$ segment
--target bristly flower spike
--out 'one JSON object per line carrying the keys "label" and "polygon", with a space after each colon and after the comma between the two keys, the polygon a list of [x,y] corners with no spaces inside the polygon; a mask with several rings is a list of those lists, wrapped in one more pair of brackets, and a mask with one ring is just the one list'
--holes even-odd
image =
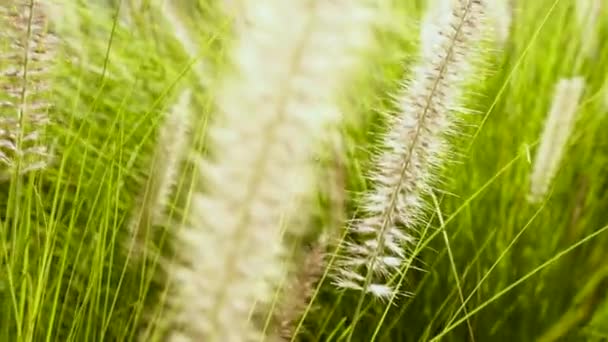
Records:
{"label": "bristly flower spike", "polygon": [[165,224],[167,207],[170,203],[171,194],[181,175],[182,165],[190,149],[190,135],[193,121],[192,112],[191,90],[184,90],[166,115],[158,130],[158,135],[150,169],[148,181],[133,214],[129,225],[131,240],[128,248],[133,248],[137,256],[146,246],[147,233],[152,227]]}
{"label": "bristly flower spike", "polygon": [[3,28],[0,34],[0,41],[5,41],[9,51],[0,52],[1,65],[0,74],[0,180],[9,178],[15,173],[22,174],[46,168],[50,160],[49,149],[45,141],[44,133],[49,121],[48,112],[50,105],[47,100],[49,71],[55,49],[56,41],[55,37],[47,32],[46,15],[43,6],[35,2],[8,1],[8,3],[0,5],[0,24]]}
{"label": "bristly flower spike", "polygon": [[542,200],[545,196],[558,170],[570,136],[575,124],[577,111],[580,99],[584,91],[585,83],[583,77],[577,77],[570,79],[561,79],[556,86],[552,104],[548,115],[537,152],[530,180],[530,184],[529,201],[534,203]]}
{"label": "bristly flower spike", "polygon": [[364,1],[352,0],[324,1],[294,0],[239,0],[244,18],[243,25],[235,25],[235,42],[229,54],[235,73],[222,75],[214,91],[216,110],[207,131],[209,157],[194,157],[195,174],[201,180],[193,189],[190,207],[185,210],[186,222],[175,234],[173,246],[176,252],[176,260],[167,265],[172,290],[169,299],[172,326],[169,341],[206,341],[215,342],[258,341],[265,336],[252,319],[259,316],[255,309],[268,307],[286,270],[284,234],[299,234],[306,227],[297,224],[308,211],[297,206],[314,188],[315,167],[313,160],[314,149],[328,128],[340,120],[341,114],[335,98],[336,93],[359,60],[357,50],[367,47],[370,38],[369,29],[373,13]]}
{"label": "bristly flower spike", "polygon": [[389,130],[383,140],[383,150],[375,159],[375,166],[369,177],[372,184],[371,189],[363,194],[361,204],[363,215],[348,227],[350,237],[334,267],[334,284],[339,287],[360,290],[367,292],[378,298],[389,298],[399,292],[389,280],[395,278],[411,256],[411,248],[416,242],[415,231],[425,211],[425,199],[436,182],[439,168],[443,165],[450,148],[446,137],[453,132],[458,121],[457,114],[461,112],[465,84],[470,81],[475,66],[473,62],[478,60],[480,43],[484,40],[484,14],[486,2],[481,0],[450,1],[432,20],[425,21],[430,27],[423,28],[421,58],[413,68],[410,80],[403,82],[403,92],[397,96],[398,113],[389,118]]}

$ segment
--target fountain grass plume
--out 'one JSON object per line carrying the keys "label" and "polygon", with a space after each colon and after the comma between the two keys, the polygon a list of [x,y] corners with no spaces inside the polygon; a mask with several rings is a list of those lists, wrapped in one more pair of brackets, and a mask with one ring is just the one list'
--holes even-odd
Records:
{"label": "fountain grass plume", "polygon": [[546,196],[552,181],[558,170],[570,136],[574,128],[579,102],[584,90],[585,83],[582,77],[577,77],[569,79],[561,79],[556,86],[552,104],[547,118],[535,159],[532,173],[530,177],[530,190],[528,198],[530,202],[534,203],[539,202]]}
{"label": "fountain grass plume", "polygon": [[463,112],[462,105],[465,84],[470,81],[479,52],[480,43],[484,37],[484,15],[486,2],[479,0],[450,1],[437,15],[433,15],[437,20],[425,21],[430,27],[422,29],[423,44],[420,61],[413,67],[410,78],[402,83],[402,92],[396,96],[398,112],[389,118],[389,128],[382,141],[382,152],[376,156],[373,169],[370,174],[371,189],[364,193],[361,200],[361,215],[348,227],[350,238],[344,244],[342,252],[334,267],[334,283],[337,287],[368,292],[379,298],[389,298],[399,291],[390,282],[410,260],[412,248],[416,242],[415,231],[422,219],[425,209],[425,198],[433,188],[440,168],[445,162],[447,154],[451,149],[446,136],[457,131],[458,113]]}
{"label": "fountain grass plume", "polygon": [[171,201],[171,195],[181,175],[182,165],[190,149],[190,138],[192,122],[192,109],[191,90],[185,89],[179,96],[176,103],[169,110],[158,129],[158,135],[151,165],[148,180],[139,200],[129,225],[131,237],[131,247],[138,253],[142,252],[147,245],[146,241],[151,228],[167,223],[166,210]]}
{"label": "fountain grass plume", "polygon": [[56,44],[56,38],[47,31],[47,18],[44,7],[36,1],[16,1],[0,4],[0,22],[3,28],[0,34],[0,61],[0,152],[0,179],[8,179],[15,174],[22,174],[46,168],[50,161],[50,152],[45,136],[46,128],[49,123],[48,113],[50,106],[48,99],[50,66],[52,62]]}
{"label": "fountain grass plume", "polygon": [[173,326],[169,340],[214,341],[224,342],[258,340],[264,335],[251,317],[256,308],[267,307],[286,269],[283,234],[299,234],[305,228],[297,223],[307,210],[297,207],[314,187],[313,151],[327,129],[340,120],[341,114],[334,98],[344,78],[358,62],[357,49],[367,46],[370,15],[369,8],[358,1],[257,0],[241,2],[246,25],[235,26],[235,42],[229,55],[235,72],[222,75],[214,91],[217,110],[208,130],[208,157],[194,157],[195,169],[200,182],[193,191],[184,226],[176,232],[173,245],[177,259],[167,267],[173,288],[170,303]]}

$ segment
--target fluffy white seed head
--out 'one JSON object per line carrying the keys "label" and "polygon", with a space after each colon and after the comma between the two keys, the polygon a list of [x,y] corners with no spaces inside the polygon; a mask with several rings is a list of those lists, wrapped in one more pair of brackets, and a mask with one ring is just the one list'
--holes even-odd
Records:
{"label": "fluffy white seed head", "polygon": [[580,99],[583,93],[585,83],[583,77],[578,77],[570,79],[562,79],[557,83],[552,103],[545,125],[537,152],[530,180],[530,191],[528,199],[532,202],[536,202],[540,201],[545,197],[550,185],[558,170],[570,136],[575,124],[576,115]]}
{"label": "fluffy white seed head", "polygon": [[208,130],[210,158],[194,161],[201,183],[192,196],[186,224],[179,232],[174,245],[177,252],[177,261],[169,267],[174,288],[170,303],[175,314],[172,340],[225,342],[259,340],[261,333],[250,320],[252,308],[267,307],[285,271],[282,224],[287,224],[289,233],[298,233],[304,228],[293,223],[304,212],[296,204],[314,188],[312,154],[316,142],[325,128],[341,118],[334,96],[345,76],[357,62],[357,49],[368,42],[370,11],[358,1],[248,0],[241,2],[246,24],[234,27],[236,40],[230,54],[235,73],[224,75],[215,90],[217,112]]}
{"label": "fluffy white seed head", "polygon": [[177,99],[177,101],[167,114],[159,129],[158,137],[152,170],[152,177],[150,187],[150,199],[152,203],[150,207],[155,209],[151,210],[151,224],[156,225],[163,223],[162,216],[168,204],[172,190],[177,183],[179,179],[182,163],[189,150],[190,135],[193,121],[192,113],[191,94],[191,90],[184,90]]}
{"label": "fluffy white seed head", "polygon": [[48,111],[50,107],[48,100],[50,68],[56,47],[56,38],[47,32],[47,17],[46,8],[36,2],[32,4],[19,1],[9,1],[0,5],[0,24],[3,28],[0,34],[0,46],[7,49],[0,52],[1,61],[0,68],[0,179],[6,179],[15,173],[23,174],[45,168],[51,159],[44,132],[49,122]]}
{"label": "fluffy white seed head", "polygon": [[415,242],[414,231],[423,215],[425,206],[425,197],[431,190],[437,174],[449,148],[446,137],[453,130],[457,121],[455,116],[462,105],[463,86],[471,72],[479,44],[483,37],[483,23],[485,2],[477,0],[446,1],[446,8],[441,9],[435,19],[426,21],[422,36],[424,40],[420,61],[413,66],[411,80],[403,82],[403,92],[397,96],[399,112],[390,119],[390,128],[383,140],[383,150],[375,159],[375,167],[369,178],[373,188],[363,194],[361,204],[363,215],[348,228],[352,241],[345,243],[343,254],[336,264],[335,283],[338,287],[360,289],[381,297],[396,291],[388,281],[396,275],[409,258],[409,251]]}
{"label": "fluffy white seed head", "polygon": [[[436,39],[435,35],[441,30],[441,26],[448,20],[452,14],[452,9],[458,0],[429,0],[427,3],[427,9],[423,15],[420,34],[421,50],[423,56],[431,56],[436,48]],[[486,20],[485,30],[493,34],[492,40],[501,48],[505,45],[510,35],[513,13],[513,0],[493,0],[485,7],[484,20]]]}
{"label": "fluffy white seed head", "polygon": [[157,140],[150,169],[150,174],[138,204],[132,216],[129,226],[132,240],[129,248],[134,247],[136,252],[141,252],[145,246],[145,238],[149,229],[154,226],[164,224],[167,207],[170,202],[171,194],[181,175],[181,166],[189,150],[190,134],[193,119],[192,115],[191,90],[184,90],[179,96],[177,101],[169,110],[159,128]]}
{"label": "fluffy white seed head", "polygon": [[427,3],[427,7],[422,19],[420,34],[421,54],[423,57],[432,56],[437,46],[436,35],[442,28],[441,26],[447,22],[451,16],[451,11],[453,6],[453,0],[429,0]]}
{"label": "fluffy white seed head", "polygon": [[504,47],[510,35],[513,13],[513,0],[492,0],[487,7],[487,18],[493,29],[496,43],[501,47]]}

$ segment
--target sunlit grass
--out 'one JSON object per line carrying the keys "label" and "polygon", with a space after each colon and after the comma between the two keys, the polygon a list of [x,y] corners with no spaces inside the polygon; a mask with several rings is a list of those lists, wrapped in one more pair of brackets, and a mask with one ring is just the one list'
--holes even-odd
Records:
{"label": "sunlit grass", "polygon": [[[354,314],[359,294],[337,291],[324,274],[293,340],[411,341],[479,341],[580,340],[601,341],[606,339],[608,270],[605,261],[608,250],[608,114],[605,106],[608,90],[608,8],[603,8],[597,53],[591,58],[580,52],[584,42],[573,11],[575,0],[518,1],[510,37],[504,48],[490,52],[487,82],[475,86],[476,97],[467,106],[480,113],[467,119],[468,129],[455,140],[461,160],[445,169],[427,225],[420,228],[415,260],[404,266],[396,280],[405,294],[383,302],[366,297],[359,316]],[[197,38],[200,54],[192,57],[175,38],[161,14],[145,4],[142,10],[129,11],[128,1],[108,1],[74,7],[79,20],[65,19],[74,26],[54,24],[62,43],[52,66],[49,133],[57,156],[46,170],[0,182],[0,341],[92,341],[133,340],[146,331],[152,335],[156,323],[162,329],[166,296],[163,267],[173,254],[163,243],[177,224],[150,227],[148,261],[135,261],[127,225],[146,186],[158,125],[183,88],[194,89],[196,151],[205,152],[204,139],[208,116],[212,111],[213,77],[230,69],[223,61],[225,47],[230,44],[229,22],[208,1],[198,0],[178,13]],[[319,155],[320,175],[328,168],[343,167],[345,208],[329,205],[326,192],[321,194],[314,223],[326,230],[339,230],[335,216],[356,217],[358,196],[368,186],[365,176],[380,132],[386,127],[379,113],[393,109],[391,99],[418,49],[418,21],[424,8],[423,1],[382,0],[378,50],[368,54],[368,68],[355,75],[343,103],[345,113],[343,166],[336,166],[334,155]],[[526,202],[533,159],[556,82],[562,77],[583,76],[587,85],[579,109],[579,118],[563,162],[547,198],[537,205]],[[181,213],[189,206],[190,176],[179,180],[167,223],[181,219]],[[209,80],[200,80],[199,62],[209,71]],[[0,52],[8,47],[2,40]]]}

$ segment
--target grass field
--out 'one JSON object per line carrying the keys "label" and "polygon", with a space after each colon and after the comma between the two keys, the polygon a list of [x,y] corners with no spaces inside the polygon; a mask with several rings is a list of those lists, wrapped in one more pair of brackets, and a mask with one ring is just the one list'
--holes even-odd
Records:
{"label": "grass field", "polygon": [[[354,44],[360,58],[346,73],[330,72],[306,80],[301,103],[320,101],[316,108],[337,108],[339,119],[325,121],[327,126],[298,126],[284,134],[288,150],[288,159],[266,173],[247,158],[266,135],[260,108],[246,104],[274,101],[257,96],[272,85],[273,67],[282,63],[280,47],[290,47],[288,40],[276,42],[277,51],[265,51],[251,68],[233,55],[257,44],[255,32],[246,30],[255,1],[186,0],[173,2],[124,0],[86,1],[5,0],[0,6],[0,264],[0,341],[111,341],[152,340],[208,341],[251,340],[240,335],[236,315],[234,331],[210,333],[223,319],[197,307],[199,295],[223,303],[240,300],[226,289],[228,299],[204,293],[216,281],[219,293],[240,280],[205,264],[230,249],[285,250],[277,271],[270,270],[268,283],[243,283],[252,296],[270,283],[270,296],[243,308],[262,340],[325,341],[608,341],[608,42],[608,2],[584,12],[583,5],[594,0],[487,1],[489,18],[473,73],[461,83],[466,95],[453,113],[461,120],[445,143],[449,148],[442,166],[433,171],[433,189],[420,198],[426,208],[418,224],[406,231],[415,238],[405,262],[388,278],[400,291],[382,298],[360,291],[340,289],[332,280],[332,269],[344,250],[350,220],[360,218],[366,192],[375,187],[370,171],[381,168],[374,164],[394,115],[399,115],[403,81],[415,77],[414,66],[425,61],[424,13],[435,5],[422,0],[374,0],[367,43]],[[579,77],[585,83],[580,99],[570,92],[577,115],[547,192],[536,201],[530,201],[531,178],[559,80]],[[199,204],[197,199],[236,195],[245,187],[235,179],[251,168],[262,180],[252,196],[250,223],[230,241],[208,233],[222,230],[240,211],[223,211],[223,204]],[[312,70],[321,64],[342,68],[339,45],[367,28],[348,25],[347,16],[360,0],[315,2],[342,5],[343,13],[319,10],[326,39],[334,22],[345,31],[325,49],[306,51]],[[276,5],[286,14],[265,18],[262,27],[274,27],[285,21],[285,31],[261,37],[267,45],[296,29],[305,0],[289,0],[295,5]],[[251,256],[251,270],[238,270],[252,279],[266,277],[266,257]],[[291,210],[275,193],[265,194],[273,189],[302,196],[300,209]],[[283,228],[273,234],[253,231],[256,220]],[[321,93],[338,83],[338,99]],[[263,76],[238,78],[240,67]],[[244,128],[226,133],[220,130],[241,121]],[[291,186],[312,174],[310,187]],[[222,170],[218,167],[235,160],[243,164]],[[268,9],[279,0],[260,0]],[[251,112],[222,115],[236,108]],[[256,194],[268,200],[256,207]]]}

